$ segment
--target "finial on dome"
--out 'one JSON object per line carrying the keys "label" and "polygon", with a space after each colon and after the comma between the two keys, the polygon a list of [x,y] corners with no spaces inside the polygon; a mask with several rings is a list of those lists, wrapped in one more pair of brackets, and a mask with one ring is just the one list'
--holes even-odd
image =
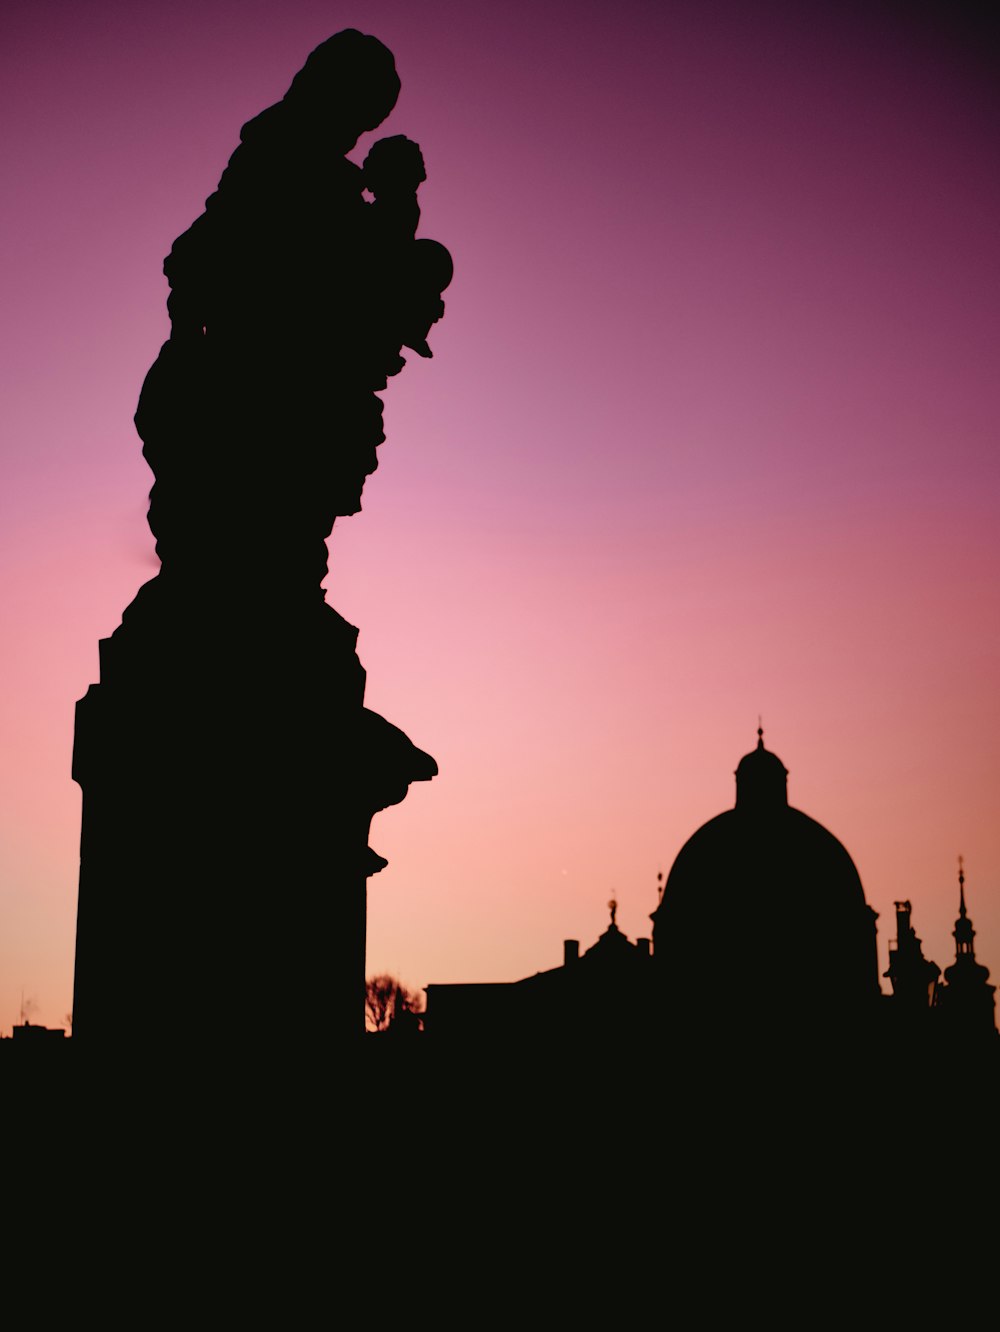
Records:
{"label": "finial on dome", "polygon": [[616,927],[616,916],[618,905],[616,898],[612,898],[608,903],[608,908],[609,906],[612,927]]}
{"label": "finial on dome", "polygon": [[964,858],[960,854],[958,858],[959,873],[958,877],[960,889],[960,917],[964,918],[967,914],[966,906],[964,898],[964,884],[965,880],[964,871]]}
{"label": "finial on dome", "polygon": [[764,747],[763,742],[763,736],[762,717],[759,713],[758,720],[758,727],[757,732],[758,738],[757,749],[761,751]]}

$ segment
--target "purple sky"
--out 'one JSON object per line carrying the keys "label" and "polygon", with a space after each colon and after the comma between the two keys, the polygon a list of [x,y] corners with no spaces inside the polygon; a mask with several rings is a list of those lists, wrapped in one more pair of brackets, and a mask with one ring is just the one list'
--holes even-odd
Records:
{"label": "purple sky", "polygon": [[329,599],[360,631],[370,702],[438,758],[442,775],[377,820],[372,843],[392,861],[371,886],[369,970],[396,970],[409,984],[518,977],[559,962],[563,937],[594,941],[614,894],[629,935],[648,934],[656,881],[692,830],[733,802],[732,772],[763,714],[767,741],[790,769],[790,800],[831,829],[851,851],[879,920],[883,958],[896,897],[909,897],[929,955],[950,961],[957,853],[964,852],[979,954],[1000,980],[998,485],[998,105],[981,33],[960,20],[893,5],[507,4],[205,0],[159,5],[6,2],[0,29],[4,210],[0,571],[0,1032],[17,1019],[22,987],[36,1020],[59,1024],[71,1005],[80,797],[69,776],[74,702],[97,677],[97,644],[156,565],[143,513],[150,480],[131,421],[141,381],[167,331],[162,258],[214,188],[243,122],[280,97],[314,45],[346,25],[377,34],[395,53],[404,91],[383,131],[417,138],[428,162],[421,231],[449,245],[457,265],[431,362],[413,362],[386,392],[388,439],[359,516],[337,524]]}

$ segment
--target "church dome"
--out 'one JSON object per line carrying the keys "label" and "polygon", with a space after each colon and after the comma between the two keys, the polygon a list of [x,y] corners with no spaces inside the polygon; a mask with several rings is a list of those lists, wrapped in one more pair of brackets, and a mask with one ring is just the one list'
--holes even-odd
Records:
{"label": "church dome", "polygon": [[858,871],[843,844],[817,821],[787,804],[787,769],[778,757],[764,748],[761,730],[756,749],[742,759],[736,771],[736,806],[705,823],[681,848],[668,875],[654,919],[654,953],[659,976],[683,1002],[705,1006],[753,1005],[747,1012],[787,1012],[804,1002],[811,1011],[843,1009],[878,995],[875,914],[867,905]]}

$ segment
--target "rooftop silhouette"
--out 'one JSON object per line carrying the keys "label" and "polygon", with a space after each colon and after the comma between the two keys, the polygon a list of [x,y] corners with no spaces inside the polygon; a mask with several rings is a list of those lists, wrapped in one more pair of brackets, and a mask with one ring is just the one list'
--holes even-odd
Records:
{"label": "rooftop silhouette", "polygon": [[426,1041],[462,1051],[509,1046],[593,1051],[628,1048],[643,1065],[656,1064],[667,1050],[716,1072],[731,1059],[768,1058],[773,1079],[807,1062],[817,1069],[854,1060],[867,1072],[901,1058],[915,1074],[964,1050],[985,1074],[1000,1072],[1000,1048],[987,969],[975,960],[961,872],[959,918],[955,926],[956,962],[944,971],[924,958],[910,921],[911,903],[897,903],[896,938],[890,946],[891,995],[881,993],[877,972],[876,913],[867,905],[860,877],[846,848],[820,824],[788,804],[786,767],[765,745],[760,729],[756,746],[736,767],[736,807],[706,822],[679,850],[652,912],[652,939],[628,940],[616,924],[617,901],[610,902],[611,923],[595,944],[581,954],[578,940],[565,940],[563,965],[514,982],[427,985]]}

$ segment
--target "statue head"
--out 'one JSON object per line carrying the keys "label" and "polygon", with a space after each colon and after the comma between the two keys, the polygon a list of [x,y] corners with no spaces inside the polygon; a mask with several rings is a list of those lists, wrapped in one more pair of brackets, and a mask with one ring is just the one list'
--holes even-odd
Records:
{"label": "statue head", "polygon": [[399,95],[400,85],[392,54],[378,39],[347,28],[316,47],[293,80],[284,101],[299,116],[316,122],[318,128],[335,136],[338,148],[347,143],[346,151],[353,147],[361,133],[376,128],[391,112]]}
{"label": "statue head", "polygon": [[377,199],[391,196],[412,195],[426,178],[424,160],[418,144],[402,135],[379,139],[372,147],[363,163],[363,177],[365,186]]}

